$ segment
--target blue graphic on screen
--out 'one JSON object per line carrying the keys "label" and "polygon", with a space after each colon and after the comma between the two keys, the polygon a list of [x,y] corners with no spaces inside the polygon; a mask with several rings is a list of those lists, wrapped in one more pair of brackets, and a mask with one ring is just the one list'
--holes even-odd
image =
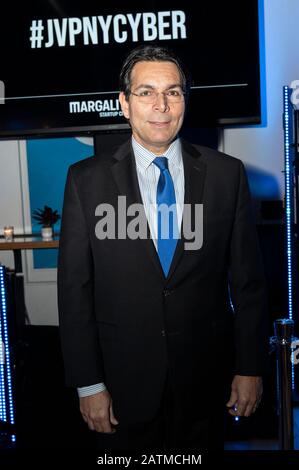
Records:
{"label": "blue graphic on screen", "polygon": [[[76,138],[59,138],[55,139],[49,139],[31,140],[27,141],[27,154],[28,174],[31,214],[32,232],[40,235],[41,227],[32,217],[33,212],[37,209],[41,209],[46,205],[57,211],[61,216],[62,212],[64,189],[68,167],[72,164],[78,161],[93,155],[93,146],[83,143]],[[40,269],[57,268],[57,263],[58,249],[42,249],[38,250],[33,250],[33,268]],[[54,226],[54,232],[60,233],[60,219]]]}

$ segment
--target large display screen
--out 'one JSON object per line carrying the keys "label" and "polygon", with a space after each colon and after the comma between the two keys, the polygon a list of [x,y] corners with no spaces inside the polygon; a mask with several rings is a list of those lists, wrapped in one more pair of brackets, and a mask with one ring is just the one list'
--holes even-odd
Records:
{"label": "large display screen", "polygon": [[170,47],[181,57],[188,67],[193,80],[185,125],[193,127],[242,123],[260,123],[260,101],[258,1],[253,0],[217,2],[213,0],[196,2],[168,1],[164,0],[136,2],[129,1],[65,0],[29,0],[25,2],[7,2],[0,16],[0,50],[1,58],[0,77],[4,99],[0,101],[0,137],[10,137],[95,133],[102,130],[127,128],[127,124],[121,112],[118,100],[118,78],[121,64],[126,53],[140,44],[151,44],[156,43]]}

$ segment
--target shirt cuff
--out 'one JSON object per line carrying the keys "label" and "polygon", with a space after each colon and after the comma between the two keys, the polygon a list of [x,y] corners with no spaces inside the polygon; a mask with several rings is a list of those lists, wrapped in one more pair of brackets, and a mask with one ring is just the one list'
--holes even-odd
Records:
{"label": "shirt cuff", "polygon": [[78,387],[77,390],[78,394],[80,398],[83,397],[90,396],[103,391],[106,390],[106,387],[104,383],[100,383],[89,386],[83,387]]}

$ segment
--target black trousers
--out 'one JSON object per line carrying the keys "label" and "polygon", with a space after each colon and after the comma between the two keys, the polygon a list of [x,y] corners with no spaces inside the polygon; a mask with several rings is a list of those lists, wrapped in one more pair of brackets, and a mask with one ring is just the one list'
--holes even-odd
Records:
{"label": "black trousers", "polygon": [[197,418],[196,412],[185,413],[179,403],[176,403],[174,390],[168,375],[166,382],[161,405],[154,419],[150,422],[126,425],[121,422],[117,425],[115,433],[111,434],[95,433],[96,449],[102,452],[116,451],[147,452],[151,451],[170,452],[181,450],[187,450],[195,452],[214,449],[220,450],[223,449],[223,416],[224,414],[222,406],[213,406],[210,413],[205,417]]}

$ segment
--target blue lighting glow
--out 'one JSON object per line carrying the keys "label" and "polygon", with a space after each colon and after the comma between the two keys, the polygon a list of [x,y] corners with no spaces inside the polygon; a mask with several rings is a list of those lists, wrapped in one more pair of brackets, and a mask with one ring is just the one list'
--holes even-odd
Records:
{"label": "blue lighting glow", "polygon": [[[0,265],[0,348],[1,346],[0,353],[0,419],[4,421],[9,421],[10,424],[14,424],[14,407],[13,396],[12,381],[11,366],[7,317],[7,310],[5,284],[5,267]],[[11,436],[12,443],[15,442],[16,438],[15,436]]]}

